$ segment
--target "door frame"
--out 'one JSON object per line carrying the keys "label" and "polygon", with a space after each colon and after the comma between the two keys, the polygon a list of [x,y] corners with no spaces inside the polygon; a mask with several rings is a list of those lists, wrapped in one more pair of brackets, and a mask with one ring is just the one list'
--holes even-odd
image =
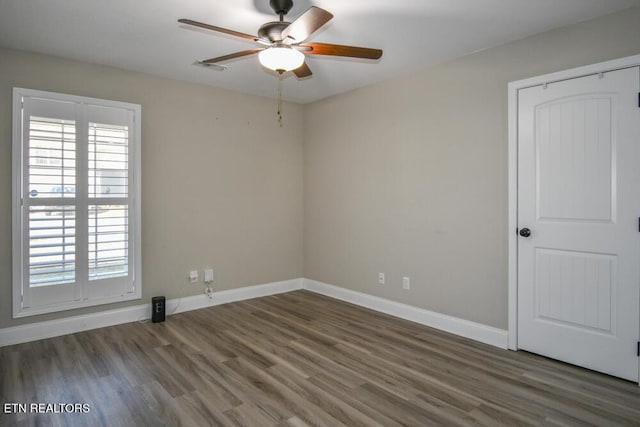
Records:
{"label": "door frame", "polygon": [[508,349],[513,350],[518,350],[517,324],[518,314],[518,241],[517,233],[518,221],[518,90],[527,88],[611,71],[640,66],[640,54],[628,57],[594,64],[511,82],[508,85]]}

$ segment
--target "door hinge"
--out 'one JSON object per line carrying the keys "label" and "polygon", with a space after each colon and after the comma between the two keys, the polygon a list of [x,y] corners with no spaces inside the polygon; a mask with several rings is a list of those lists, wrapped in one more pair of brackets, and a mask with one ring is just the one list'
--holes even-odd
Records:
{"label": "door hinge", "polygon": [[637,344],[637,356],[640,357],[640,340]]}

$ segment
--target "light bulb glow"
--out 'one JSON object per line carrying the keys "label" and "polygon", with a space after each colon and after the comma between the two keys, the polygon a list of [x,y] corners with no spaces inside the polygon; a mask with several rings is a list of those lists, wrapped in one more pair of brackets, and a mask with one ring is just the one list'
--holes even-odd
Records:
{"label": "light bulb glow", "polygon": [[302,66],[305,60],[304,54],[290,47],[284,46],[277,46],[262,50],[259,54],[259,61],[264,67],[278,72],[282,72],[294,70]]}

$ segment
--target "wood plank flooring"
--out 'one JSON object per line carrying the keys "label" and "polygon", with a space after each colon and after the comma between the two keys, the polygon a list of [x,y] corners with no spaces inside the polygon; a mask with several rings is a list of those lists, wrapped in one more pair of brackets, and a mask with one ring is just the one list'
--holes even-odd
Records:
{"label": "wood plank flooring", "polygon": [[164,324],[132,323],[23,344],[0,348],[0,400],[4,403],[89,403],[89,414],[0,414],[0,425],[158,426],[163,425],[208,426],[352,426],[507,425],[590,426],[640,425],[640,386],[527,353],[505,351],[305,291],[295,292],[240,302],[170,316]]}

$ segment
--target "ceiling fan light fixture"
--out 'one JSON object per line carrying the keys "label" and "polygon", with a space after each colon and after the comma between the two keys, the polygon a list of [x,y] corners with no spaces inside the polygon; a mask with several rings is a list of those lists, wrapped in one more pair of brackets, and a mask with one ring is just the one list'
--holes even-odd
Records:
{"label": "ceiling fan light fixture", "polygon": [[275,46],[261,51],[259,54],[259,62],[265,67],[281,74],[287,71],[294,70],[302,66],[305,60],[305,55],[297,50],[287,46]]}

